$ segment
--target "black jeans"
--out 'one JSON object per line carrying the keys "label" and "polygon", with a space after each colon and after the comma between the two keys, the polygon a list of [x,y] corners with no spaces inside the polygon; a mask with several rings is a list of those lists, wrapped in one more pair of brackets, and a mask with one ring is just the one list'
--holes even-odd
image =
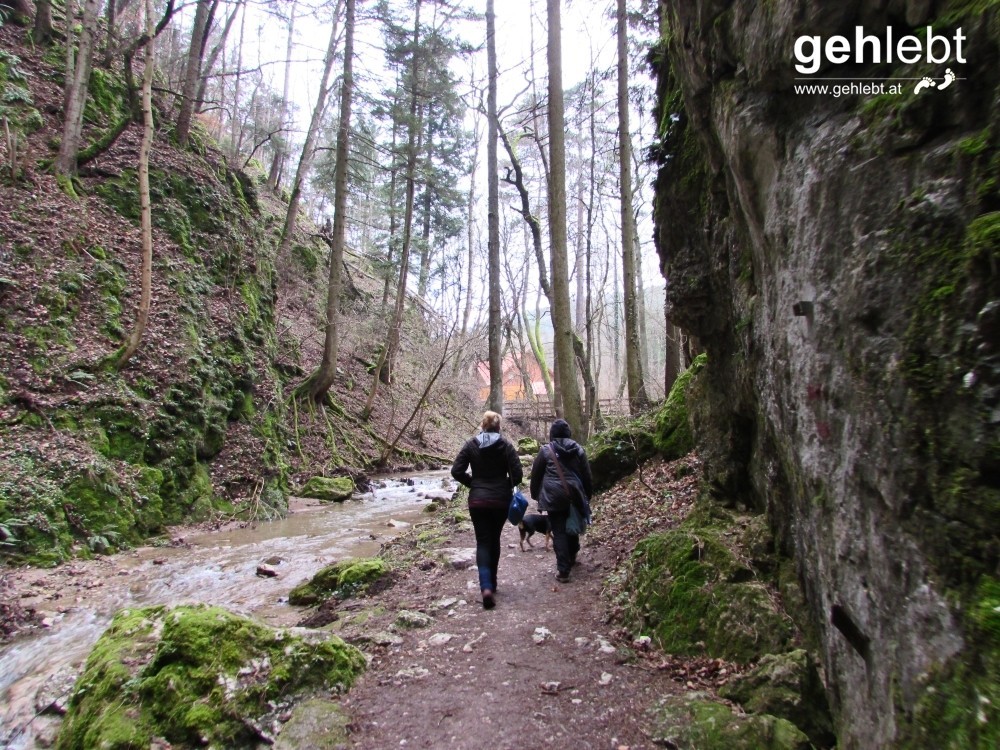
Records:
{"label": "black jeans", "polygon": [[550,524],[554,550],[555,552],[558,572],[563,575],[568,575],[571,568],[575,563],[580,547],[579,535],[567,533],[566,526],[569,516],[569,510],[561,511],[549,511],[548,516]]}
{"label": "black jeans", "polygon": [[476,562],[479,574],[481,590],[488,589],[496,590],[497,584],[497,573],[501,550],[501,535],[504,525],[507,521],[508,508],[470,508],[470,515],[474,528],[476,540]]}

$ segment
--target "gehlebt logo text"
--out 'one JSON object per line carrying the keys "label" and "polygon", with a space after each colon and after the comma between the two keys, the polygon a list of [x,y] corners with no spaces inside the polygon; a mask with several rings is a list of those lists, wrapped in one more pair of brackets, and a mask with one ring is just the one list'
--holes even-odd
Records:
{"label": "gehlebt logo text", "polygon": [[[945,90],[960,78],[950,65],[966,63],[965,36],[961,27],[950,34],[937,34],[931,26],[926,26],[926,34],[922,37],[909,34],[899,34],[888,26],[882,34],[867,33],[863,26],[856,26],[854,36],[838,35],[827,37],[804,35],[797,38],[794,45],[795,70],[802,76],[795,81],[814,81],[810,84],[796,84],[796,93],[840,95],[858,95],[901,94],[911,86],[914,93],[919,94],[927,90]],[[925,63],[944,66],[941,77],[926,76],[915,78],[843,78],[813,77],[825,63],[846,64],[851,62],[862,64],[900,63],[905,64]]]}

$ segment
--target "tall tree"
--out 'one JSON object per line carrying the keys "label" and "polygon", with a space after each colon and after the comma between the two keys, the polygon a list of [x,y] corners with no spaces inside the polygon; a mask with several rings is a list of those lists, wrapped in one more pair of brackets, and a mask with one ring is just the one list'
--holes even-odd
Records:
{"label": "tall tree", "polygon": [[[82,135],[83,119],[94,50],[94,38],[100,6],[100,0],[85,0],[75,57],[72,50],[74,43],[67,32],[67,60],[63,136],[54,166],[56,174],[66,178],[73,176],[76,172],[79,149]],[[70,26],[76,7],[74,2],[67,2],[67,26]]]}
{"label": "tall tree", "polygon": [[487,0],[486,17],[488,81],[487,111],[488,223],[488,254],[489,300],[488,342],[490,381],[488,409],[499,413],[503,412],[503,373],[500,336],[501,330],[500,268],[498,144],[497,87],[497,67],[494,0]]}
{"label": "tall tree", "polygon": [[155,64],[155,32],[153,24],[152,0],[145,0],[146,35],[150,38],[145,46],[145,63],[142,88],[143,133],[139,153],[138,174],[142,247],[141,278],[141,294],[135,324],[116,363],[117,368],[123,368],[138,349],[147,324],[151,302],[152,249],[152,228],[149,180],[149,156],[154,132],[152,106],[152,83]]}
{"label": "tall tree", "polygon": [[197,0],[195,16],[191,39],[184,70],[180,107],[176,124],[176,140],[182,146],[186,146],[190,135],[190,130],[195,109],[197,91],[208,30],[210,17],[219,0]]}
{"label": "tall tree", "polygon": [[568,284],[568,249],[566,219],[566,170],[564,97],[562,84],[561,15],[561,0],[547,0],[548,38],[547,54],[548,72],[548,115],[550,172],[549,187],[549,215],[550,257],[553,297],[552,316],[557,369],[563,416],[580,439],[587,439],[586,426],[583,419],[574,358],[574,336]]}
{"label": "tall tree", "polygon": [[297,222],[304,183],[311,169],[315,154],[315,146],[327,100],[331,89],[329,82],[338,40],[338,30],[340,13],[343,0],[338,0],[334,12],[332,28],[324,60],[324,67],[317,97],[293,182],[285,220],[277,252],[279,258],[286,256],[290,250],[293,235]]}
{"label": "tall tree", "polygon": [[[289,93],[292,64],[292,57],[294,42],[294,30],[296,14],[297,0],[290,2],[284,71],[283,91],[280,108],[280,122],[283,129],[288,125]],[[286,132],[282,132],[275,140],[275,147],[267,181],[268,187],[273,191],[277,189],[283,164],[288,159],[288,136]]]}
{"label": "tall tree", "polygon": [[324,348],[320,366],[299,388],[299,393],[304,393],[314,400],[318,400],[325,396],[334,381],[336,372],[339,344],[338,320],[346,230],[348,162],[352,104],[354,87],[353,65],[355,15],[355,0],[345,0],[345,43],[343,77],[336,147],[333,235],[331,239],[331,253],[328,283]]}
{"label": "tall tree", "polygon": [[415,7],[409,70],[409,111],[406,153],[404,211],[398,275],[394,308],[390,322],[387,340],[375,369],[373,383],[363,413],[366,418],[370,416],[380,382],[391,383],[401,337],[403,317],[405,306],[411,247],[417,159],[419,149],[418,136],[422,128],[421,82],[422,78],[419,50],[421,25],[420,20],[422,0],[416,0]]}
{"label": "tall tree", "polygon": [[629,122],[627,28],[626,0],[617,0],[617,63],[619,159],[622,246],[623,294],[625,325],[625,349],[627,386],[630,411],[633,415],[645,408],[648,404],[641,363],[636,280],[636,235],[632,196],[632,161]]}

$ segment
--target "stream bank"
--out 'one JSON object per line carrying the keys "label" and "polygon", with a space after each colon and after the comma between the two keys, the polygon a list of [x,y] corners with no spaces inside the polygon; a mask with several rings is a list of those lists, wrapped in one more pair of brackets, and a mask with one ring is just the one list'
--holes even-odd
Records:
{"label": "stream bank", "polygon": [[[43,746],[58,724],[58,711],[52,712],[46,702],[63,705],[83,662],[116,611],[126,607],[187,602],[217,605],[240,614],[251,615],[274,627],[293,626],[301,617],[301,610],[285,603],[290,589],[324,565],[345,557],[362,557],[377,554],[383,545],[404,530],[428,517],[422,511],[429,501],[451,497],[455,485],[445,471],[405,477],[373,479],[373,490],[341,504],[323,505],[304,499],[294,499],[287,519],[257,524],[225,524],[214,530],[176,529],[163,546],[145,547],[117,555],[75,561],[54,569],[24,568],[10,570],[8,594],[34,613],[34,625],[0,651],[0,703],[4,706],[0,721],[0,747],[9,750]],[[261,564],[268,564],[276,575],[255,575]]]}

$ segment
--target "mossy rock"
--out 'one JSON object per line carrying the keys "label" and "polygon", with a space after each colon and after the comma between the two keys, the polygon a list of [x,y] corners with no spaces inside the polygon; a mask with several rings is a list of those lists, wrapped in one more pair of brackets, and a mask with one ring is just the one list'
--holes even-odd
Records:
{"label": "mossy rock", "polygon": [[656,416],[656,431],[653,443],[665,459],[672,460],[682,457],[694,449],[694,441],[689,420],[688,399],[692,381],[705,366],[708,356],[703,353],[696,357],[689,368],[679,375],[673,385],[667,398]]}
{"label": "mossy rock", "polygon": [[924,693],[917,701],[915,710],[908,714],[898,713],[897,718],[901,725],[900,738],[896,746],[902,748],[992,749],[1000,746],[1000,579],[993,576],[983,576],[962,607],[966,649],[960,657],[934,670],[926,676]]}
{"label": "mossy rock", "polygon": [[642,417],[625,425],[599,433],[589,440],[586,447],[591,470],[594,491],[599,492],[609,488],[620,479],[634,472],[640,464],[656,455],[656,449],[653,438],[653,422],[647,417]]}
{"label": "mossy rock", "polygon": [[311,478],[298,493],[302,497],[314,498],[327,502],[342,502],[350,498],[354,493],[356,489],[353,479],[349,477],[325,477],[317,476]]}
{"label": "mossy rock", "polygon": [[530,437],[521,437],[517,443],[517,451],[519,455],[537,455],[540,449],[540,445],[537,439]]}
{"label": "mossy rock", "polygon": [[805,650],[798,649],[784,654],[772,654],[764,656],[753,670],[735,677],[718,692],[720,696],[738,703],[750,713],[772,715],[788,720],[807,734],[814,744],[821,747],[832,747],[835,743],[832,719],[824,688],[814,659]]}
{"label": "mossy rock", "polygon": [[276,630],[219,608],[199,605],[170,608],[161,606],[120,611],[95,646],[76,685],[55,746],[60,750],[83,750],[91,748],[149,747],[154,737],[162,737],[175,746],[254,747],[263,740],[264,727],[271,728],[277,713],[296,698],[347,689],[366,666],[363,654],[334,635],[315,643],[283,630]]}
{"label": "mossy rock", "polygon": [[342,598],[361,593],[370,585],[389,571],[389,565],[380,558],[359,558],[339,561],[322,569],[308,581],[298,585],[289,594],[289,603],[298,606],[309,606],[314,605],[334,595]]}
{"label": "mossy rock", "polygon": [[788,651],[794,634],[794,627],[788,615],[776,607],[772,590],[749,564],[741,547],[740,528],[698,524],[696,515],[676,529],[647,537],[639,542],[626,569],[626,617],[635,628],[653,636],[663,650],[673,653],[710,656],[745,663],[754,661],[764,654]]}
{"label": "mossy rock", "polygon": [[316,698],[304,702],[296,706],[292,712],[291,717],[283,726],[280,734],[274,744],[275,750],[301,750],[306,747],[312,750],[336,750],[347,746],[349,716],[339,704],[332,701]]}
{"label": "mossy rock", "polygon": [[706,693],[692,692],[681,695],[667,696],[653,711],[650,734],[654,744],[681,750],[811,750],[812,746],[807,736],[788,720],[768,715],[742,715],[734,713],[730,707],[709,697]]}

